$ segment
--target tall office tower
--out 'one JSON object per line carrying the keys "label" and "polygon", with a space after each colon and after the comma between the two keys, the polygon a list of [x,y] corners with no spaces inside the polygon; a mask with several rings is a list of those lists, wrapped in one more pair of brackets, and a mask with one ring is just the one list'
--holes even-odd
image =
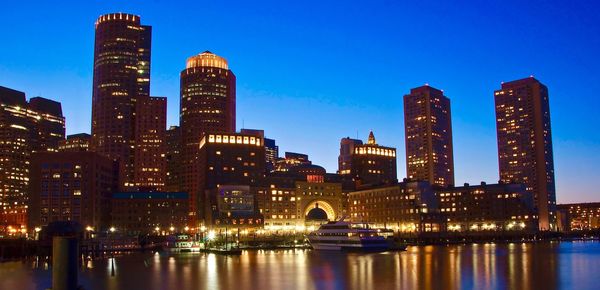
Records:
{"label": "tall office tower", "polygon": [[441,91],[426,85],[411,90],[410,94],[404,96],[405,139],[407,175],[409,179],[429,181],[432,185],[445,186],[454,185],[454,171],[450,101]]}
{"label": "tall office tower", "polygon": [[228,69],[228,65],[225,59],[207,51],[187,59],[186,68],[181,73],[180,92],[181,96],[180,105],[180,121],[182,140],[182,190],[188,193],[190,198],[190,208],[191,222],[194,223],[198,218],[198,199],[200,192],[200,184],[198,178],[201,165],[198,157],[200,146],[200,141],[205,133],[234,133],[236,126],[236,118],[235,101],[236,97],[235,76],[232,71]]}
{"label": "tall office tower", "polygon": [[553,155],[548,91],[547,87],[534,78],[529,78],[503,83],[500,90],[495,91],[495,100],[500,181],[504,183],[516,182],[525,184],[527,189],[533,193],[539,216],[539,224],[540,230],[556,230],[556,206]]}
{"label": "tall office tower", "polygon": [[350,174],[352,166],[351,161],[355,146],[363,144],[362,140],[354,139],[347,137],[341,139],[340,144],[340,153],[338,159],[338,174],[345,175]]}
{"label": "tall office tower", "polygon": [[166,171],[166,182],[165,187],[166,191],[171,192],[177,192],[181,191],[182,182],[181,175],[181,168],[182,164],[181,155],[181,143],[182,139],[180,127],[178,126],[171,126],[166,133],[166,160],[167,164]]}
{"label": "tall office tower", "polygon": [[136,131],[134,165],[134,186],[139,190],[162,191],[165,185],[166,171],[166,122],[167,100],[165,97],[149,97],[138,100],[136,114]]}
{"label": "tall office tower", "polygon": [[353,179],[356,186],[366,185],[375,186],[386,184],[393,184],[397,183],[396,149],[391,147],[387,147],[377,144],[373,132],[370,132],[368,139],[367,144],[355,145],[351,154],[349,165],[350,175]]}
{"label": "tall office tower", "polygon": [[136,104],[141,100],[149,97],[150,81],[151,27],[140,24],[140,17],[135,15],[120,13],[114,13],[100,16],[95,24],[96,30],[95,39],[92,114],[92,150],[119,161],[121,166],[120,184],[126,188],[135,186],[134,174],[136,142]]}
{"label": "tall office tower", "polygon": [[31,154],[35,152],[58,151],[58,145],[65,135],[65,122],[60,103],[39,97],[31,98],[28,103],[24,93],[0,86],[0,235],[4,226],[25,226],[27,221],[27,203],[29,195],[29,184],[30,176],[29,171]]}

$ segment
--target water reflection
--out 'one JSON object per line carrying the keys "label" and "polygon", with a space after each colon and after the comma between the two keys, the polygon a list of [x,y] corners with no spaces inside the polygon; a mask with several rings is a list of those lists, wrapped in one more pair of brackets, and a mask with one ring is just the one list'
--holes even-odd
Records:
{"label": "water reflection", "polygon": [[[249,251],[238,257],[230,257],[211,254],[186,254],[150,253],[125,255],[102,260],[87,260],[82,263],[80,281],[86,289],[174,289],[178,290],[197,289],[312,289],[336,290],[341,289],[510,289],[595,289],[596,270],[600,268],[600,242],[576,242],[572,243],[506,244],[486,244],[410,247],[407,252],[369,254],[320,252],[304,250],[266,251]],[[50,285],[50,270],[43,259],[24,262],[14,262],[0,263],[0,289],[47,289]]]}

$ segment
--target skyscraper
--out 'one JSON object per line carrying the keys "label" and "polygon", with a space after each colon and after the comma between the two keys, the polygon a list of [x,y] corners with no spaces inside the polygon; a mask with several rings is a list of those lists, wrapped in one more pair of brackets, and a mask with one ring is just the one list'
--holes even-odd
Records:
{"label": "skyscraper", "polygon": [[143,97],[137,102],[135,135],[134,176],[134,185],[137,189],[155,191],[159,191],[164,190],[166,175],[166,129],[167,99],[164,97]]}
{"label": "skyscraper", "polygon": [[136,105],[149,96],[150,84],[151,26],[141,25],[139,16],[121,13],[111,13],[99,17],[95,25],[96,29],[94,55],[94,66],[92,108],[92,150],[119,161],[122,168],[120,180],[121,185],[128,188],[135,186],[134,173],[136,142]]}
{"label": "skyscraper", "polygon": [[495,100],[500,181],[504,183],[516,182],[525,184],[527,189],[533,193],[539,216],[539,224],[540,230],[556,230],[556,205],[552,143],[548,90],[546,86],[533,77],[503,83],[500,90],[495,91]]}
{"label": "skyscraper", "polygon": [[190,212],[193,222],[198,219],[198,200],[201,186],[198,178],[201,166],[199,156],[200,142],[205,133],[234,133],[236,126],[236,95],[235,76],[229,68],[226,60],[208,51],[206,51],[198,55],[188,58],[185,69],[181,72],[180,97],[180,121],[182,140],[182,190],[190,195]]}
{"label": "skyscraper", "polygon": [[450,100],[438,89],[425,85],[411,90],[410,94],[404,96],[405,141],[407,174],[410,179],[428,181],[434,185],[445,186],[454,184],[454,172],[451,117]]}
{"label": "skyscraper", "polygon": [[29,196],[30,164],[32,152],[57,151],[59,144],[65,135],[65,121],[60,103],[40,97],[31,98],[28,103],[24,93],[0,86],[0,233],[2,225],[25,226],[27,219],[27,203]]}

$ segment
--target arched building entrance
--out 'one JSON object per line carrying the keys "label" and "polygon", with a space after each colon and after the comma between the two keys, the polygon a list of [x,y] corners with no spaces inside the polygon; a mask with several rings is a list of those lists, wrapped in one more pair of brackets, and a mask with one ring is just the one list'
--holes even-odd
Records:
{"label": "arched building entrance", "polygon": [[337,219],[337,215],[335,210],[332,205],[325,201],[321,200],[314,200],[307,205],[304,210],[304,214],[305,220],[333,220]]}

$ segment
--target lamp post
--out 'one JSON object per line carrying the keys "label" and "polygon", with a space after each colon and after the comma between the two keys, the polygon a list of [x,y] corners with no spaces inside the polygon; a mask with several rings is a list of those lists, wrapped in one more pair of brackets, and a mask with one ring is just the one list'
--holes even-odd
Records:
{"label": "lamp post", "polygon": [[90,226],[88,226],[86,227],[87,239],[91,239],[93,234],[92,231],[93,233],[94,228]]}
{"label": "lamp post", "polygon": [[35,240],[39,240],[39,233],[41,230],[41,228],[39,227],[35,227],[34,230],[35,234],[34,238]]}
{"label": "lamp post", "polygon": [[109,236],[111,248],[111,252],[113,255],[114,257],[114,238],[113,234],[116,230],[117,229],[113,226],[112,225],[109,229]]}

